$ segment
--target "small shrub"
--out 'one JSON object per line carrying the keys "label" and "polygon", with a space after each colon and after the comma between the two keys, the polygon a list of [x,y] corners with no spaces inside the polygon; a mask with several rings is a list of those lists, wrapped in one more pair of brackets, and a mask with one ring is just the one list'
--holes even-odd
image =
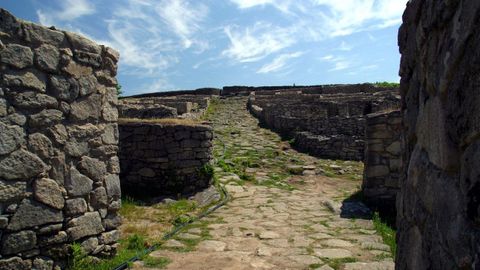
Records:
{"label": "small shrub", "polygon": [[136,234],[132,234],[127,240],[127,249],[132,250],[141,250],[145,248],[146,246],[146,244],[145,237],[141,235]]}
{"label": "small shrub", "polygon": [[159,268],[161,269],[166,267],[171,261],[169,258],[162,257],[158,257],[158,258],[150,256],[147,256],[142,259],[145,267],[152,268]]}

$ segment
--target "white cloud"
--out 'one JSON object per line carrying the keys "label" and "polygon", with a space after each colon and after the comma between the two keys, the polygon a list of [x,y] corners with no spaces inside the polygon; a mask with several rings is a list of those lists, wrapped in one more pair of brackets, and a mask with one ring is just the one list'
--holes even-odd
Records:
{"label": "white cloud", "polygon": [[55,24],[59,21],[72,21],[81,17],[88,15],[94,14],[96,11],[94,5],[87,0],[65,0],[60,3],[60,9],[47,11],[37,10],[37,15],[41,24],[46,26],[50,26]]}
{"label": "white cloud", "polygon": [[338,48],[338,50],[343,51],[350,51],[354,48],[352,46],[348,44],[344,41],[343,40]]}
{"label": "white cloud", "polygon": [[283,54],[274,59],[272,62],[265,65],[260,68],[257,72],[258,73],[266,73],[275,72],[283,69],[287,63],[287,61],[291,59],[300,57],[304,53],[302,52],[294,52],[296,53],[284,54]]}
{"label": "white cloud", "polygon": [[277,27],[267,23],[257,22],[252,28],[248,27],[242,31],[243,30],[238,30],[238,27],[230,26],[225,27],[224,31],[230,40],[230,44],[229,48],[223,51],[222,55],[240,62],[254,62],[262,59],[267,56],[290,46],[295,43],[295,39],[293,35],[292,29]]}
{"label": "white cloud", "polygon": [[133,94],[139,94],[156,92],[169,91],[175,90],[174,85],[169,82],[167,78],[163,77],[161,78],[156,79],[152,82],[143,84],[137,89],[133,90]]}
{"label": "white cloud", "polygon": [[338,71],[347,69],[351,67],[351,63],[349,61],[345,60],[341,60],[334,63],[334,67],[331,69],[328,70],[331,71]]}
{"label": "white cloud", "polygon": [[195,42],[190,39],[194,33],[200,29],[199,25],[208,13],[208,7],[202,4],[194,6],[189,3],[182,0],[165,0],[160,3],[155,5],[155,10],[159,15],[166,25],[168,25],[169,29],[183,40],[183,46],[188,49]]}
{"label": "white cloud", "polygon": [[290,0],[229,0],[238,6],[238,8],[243,9],[254,8],[252,7],[261,6],[271,5],[275,8],[285,13],[291,13],[291,7],[292,1]]}

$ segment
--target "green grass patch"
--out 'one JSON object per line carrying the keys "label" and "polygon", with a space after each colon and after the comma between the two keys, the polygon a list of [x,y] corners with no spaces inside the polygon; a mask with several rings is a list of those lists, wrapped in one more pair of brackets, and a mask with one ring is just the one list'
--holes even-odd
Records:
{"label": "green grass patch", "polygon": [[357,259],[352,257],[345,257],[347,258],[334,259],[330,259],[322,258],[323,261],[331,267],[336,270],[339,270],[342,265],[346,263],[350,263],[357,262]]}
{"label": "green grass patch", "polygon": [[164,257],[157,257],[147,256],[142,259],[145,267],[150,268],[157,268],[161,269],[166,267],[172,261],[168,258]]}
{"label": "green grass patch", "polygon": [[396,250],[396,231],[387,224],[386,221],[381,218],[378,212],[375,212],[373,216],[373,222],[375,230],[380,234],[385,244],[387,244],[390,248],[392,256],[395,258]]}
{"label": "green grass patch", "polygon": [[376,86],[380,87],[391,88],[400,87],[400,84],[396,82],[390,82],[385,81],[381,82],[378,82],[372,83]]}

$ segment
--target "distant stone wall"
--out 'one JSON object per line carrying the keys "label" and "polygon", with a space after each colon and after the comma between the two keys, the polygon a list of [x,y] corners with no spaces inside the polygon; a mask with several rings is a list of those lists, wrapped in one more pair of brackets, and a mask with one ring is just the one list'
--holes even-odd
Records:
{"label": "distant stone wall", "polygon": [[124,103],[118,105],[119,115],[122,118],[134,118],[143,119],[166,118],[174,118],[178,117],[177,109],[163,105],[149,104],[150,105],[144,104],[132,104]]}
{"label": "distant stone wall", "polygon": [[480,269],[480,52],[480,1],[410,0],[403,16],[404,21],[399,33],[399,44],[402,57],[400,70],[401,82],[402,105],[404,118],[406,143],[404,160],[406,161],[401,182],[401,190],[397,204],[397,238],[398,246],[396,269]]}
{"label": "distant stone wall", "polygon": [[[299,150],[322,158],[352,160],[363,160],[365,149],[365,115],[377,111],[399,107],[399,99],[397,91],[385,91],[370,93],[340,93],[319,95],[315,94],[289,93],[277,93],[269,95],[257,95],[256,92],[249,97],[248,106],[251,113],[259,119],[260,123],[285,136],[294,138],[294,146]],[[354,89],[355,85],[351,87],[343,86],[349,89]]]}
{"label": "distant stone wall", "polygon": [[0,269],[51,269],[56,265],[63,267],[72,242],[80,243],[86,252],[93,255],[109,255],[115,252],[117,246],[119,218],[117,212],[120,207],[119,161],[117,157],[118,140],[116,78],[118,53],[108,47],[100,46],[76,34],[50,29],[16,19],[4,9],[0,9],[0,66],[1,70],[0,93]]}
{"label": "distant stone wall", "polygon": [[205,165],[210,163],[212,156],[212,147],[213,131],[210,126],[202,125],[168,124],[132,122],[120,122],[119,128],[120,132],[120,145],[121,179],[123,190],[135,196],[166,196],[189,195],[210,186],[212,178],[205,170]]}
{"label": "distant stone wall", "polygon": [[402,143],[401,139],[402,125],[402,120],[400,111],[393,111],[391,112],[384,112],[367,115],[366,120],[364,174],[362,189],[363,194],[366,201],[379,210],[391,213],[395,213],[395,205],[396,195],[399,190],[399,179],[402,168]]}

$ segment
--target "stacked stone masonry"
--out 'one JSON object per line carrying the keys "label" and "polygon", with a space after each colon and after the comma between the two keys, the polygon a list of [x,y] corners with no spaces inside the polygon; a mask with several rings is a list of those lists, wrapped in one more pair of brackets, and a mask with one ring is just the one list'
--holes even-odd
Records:
{"label": "stacked stone masonry", "polygon": [[397,239],[398,247],[396,268],[400,270],[409,269],[480,269],[480,66],[480,1],[410,0],[403,16],[404,22],[399,31],[399,45],[402,56],[400,69],[401,81],[402,111],[404,116],[405,150],[404,156],[405,164],[402,174],[400,195],[397,201]]}
{"label": "stacked stone masonry", "polygon": [[208,166],[212,157],[212,146],[213,132],[211,126],[203,125],[171,124],[150,123],[138,121],[132,122],[121,121],[119,126],[120,132],[120,152],[122,188],[135,196],[148,196],[155,197],[166,196],[189,195],[206,188],[211,184],[211,175],[208,170]]}
{"label": "stacked stone masonry", "polygon": [[204,112],[210,103],[212,95],[186,95],[159,97],[143,97],[139,98],[133,97],[121,99],[119,106],[119,113],[121,118],[137,118],[141,119],[156,118],[174,118],[181,117],[179,118],[198,119]]}
{"label": "stacked stone masonry", "polygon": [[118,144],[116,78],[118,53],[110,48],[98,45],[76,34],[43,27],[17,19],[6,11],[0,8],[0,201],[0,269],[56,269],[64,267],[70,243],[78,242],[89,255],[112,255],[117,247],[120,201],[119,160],[117,156]]}
{"label": "stacked stone masonry", "polygon": [[401,136],[402,126],[402,120],[400,111],[393,111],[389,112],[383,112],[367,115],[366,120],[366,126],[364,172],[362,191],[365,199],[373,206],[377,209],[383,212],[395,213],[395,205],[396,195],[399,189],[399,179],[402,168],[402,140]]}
{"label": "stacked stone masonry", "polygon": [[399,108],[399,98],[397,90],[384,89],[376,87],[377,92],[371,92],[364,89],[362,85],[358,85],[357,93],[353,91],[355,85],[349,85],[346,89],[336,86],[337,93],[319,94],[306,94],[301,91],[292,92],[288,90],[267,91],[251,93],[248,104],[249,109],[260,121],[264,125],[288,137],[294,138],[295,147],[300,150],[322,158],[353,160],[363,160],[365,148],[365,114],[391,109]]}

